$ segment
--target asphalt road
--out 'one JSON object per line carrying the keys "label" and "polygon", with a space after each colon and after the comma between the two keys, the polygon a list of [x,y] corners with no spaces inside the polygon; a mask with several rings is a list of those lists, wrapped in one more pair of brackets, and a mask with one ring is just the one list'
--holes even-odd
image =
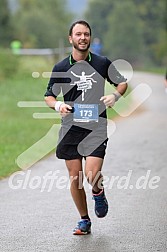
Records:
{"label": "asphalt road", "polygon": [[[154,252],[159,251],[163,252],[167,251],[167,154],[166,150],[167,146],[167,96],[164,91],[163,80],[163,76],[151,74],[135,73],[132,83],[134,87],[143,82],[148,83],[152,90],[152,94],[137,111],[126,118],[120,118],[115,121],[116,127],[114,134],[110,137],[103,169],[103,174],[105,177],[106,194],[109,202],[109,212],[106,218],[102,219],[98,219],[95,215],[93,210],[94,204],[89,186],[85,184],[88,197],[88,202],[92,224],[92,234],[87,236],[72,236],[72,230],[79,218],[68,188],[67,176],[67,172],[63,161],[59,160],[52,156],[39,162],[31,169],[16,176],[0,181],[0,251],[3,252],[9,251],[14,252],[45,252],[49,251],[64,252],[88,251],[93,252]],[[57,176],[53,182],[51,179],[46,180],[42,177],[47,175],[53,178],[53,175]]]}

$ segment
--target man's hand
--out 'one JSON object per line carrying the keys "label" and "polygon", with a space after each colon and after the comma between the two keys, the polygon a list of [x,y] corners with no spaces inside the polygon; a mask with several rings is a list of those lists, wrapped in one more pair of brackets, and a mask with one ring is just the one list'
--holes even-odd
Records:
{"label": "man's hand", "polygon": [[72,108],[70,105],[64,103],[62,103],[59,108],[60,115],[63,117],[67,116],[70,112],[71,114]]}
{"label": "man's hand", "polygon": [[105,105],[109,107],[113,107],[116,101],[118,101],[118,100],[126,91],[127,87],[127,83],[126,82],[122,82],[120,83],[119,83],[116,89],[113,94],[104,96],[103,95],[100,99],[100,101],[103,101]]}
{"label": "man's hand", "polygon": [[100,98],[100,101],[103,101],[105,105],[105,106],[112,107],[113,107],[116,101],[116,98],[114,94],[109,95],[103,96]]}

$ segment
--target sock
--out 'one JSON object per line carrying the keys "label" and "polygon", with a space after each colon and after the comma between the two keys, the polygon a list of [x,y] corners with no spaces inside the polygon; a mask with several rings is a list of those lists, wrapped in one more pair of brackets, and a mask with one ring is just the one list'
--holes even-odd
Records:
{"label": "sock", "polygon": [[94,191],[92,188],[92,193],[95,194],[99,194],[103,189],[103,182],[102,180],[100,187],[101,185],[101,189],[99,189],[98,191]]}
{"label": "sock", "polygon": [[81,216],[81,219],[86,219],[90,220],[90,218],[88,214],[84,216]]}
{"label": "sock", "polygon": [[98,191],[94,191],[92,188],[92,193],[95,194],[95,195],[100,193],[103,189],[99,189]]}

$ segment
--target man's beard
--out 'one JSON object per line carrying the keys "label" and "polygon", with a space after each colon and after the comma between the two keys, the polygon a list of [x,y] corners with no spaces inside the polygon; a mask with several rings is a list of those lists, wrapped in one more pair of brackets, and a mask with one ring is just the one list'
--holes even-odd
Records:
{"label": "man's beard", "polygon": [[73,47],[77,50],[82,52],[86,52],[90,47],[90,43],[87,44],[86,48],[83,48],[83,49],[78,46],[79,45],[73,42]]}

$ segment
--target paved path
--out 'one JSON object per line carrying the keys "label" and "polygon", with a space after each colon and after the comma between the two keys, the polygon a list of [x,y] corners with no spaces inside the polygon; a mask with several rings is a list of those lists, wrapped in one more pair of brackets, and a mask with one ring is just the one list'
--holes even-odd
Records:
{"label": "paved path", "polygon": [[[116,130],[114,134],[110,139],[104,166],[103,174],[109,178],[109,181],[106,180],[106,194],[109,202],[110,208],[107,218],[101,219],[96,218],[93,210],[94,204],[91,198],[91,191],[87,185],[86,188],[90,213],[92,220],[92,234],[87,236],[73,236],[71,231],[78,220],[78,214],[72,201],[66,180],[67,172],[64,165],[64,161],[58,160],[53,156],[40,162],[33,167],[33,169],[16,176],[12,182],[15,187],[20,185],[20,189],[13,189],[9,188],[8,179],[0,181],[0,251],[23,252],[45,252],[49,251],[62,252],[75,252],[79,251],[102,252],[154,252],[159,251],[163,252],[167,251],[167,170],[167,156],[166,152],[167,142],[167,95],[165,95],[163,85],[163,76],[148,74],[136,73],[133,79],[133,84],[137,85],[142,82],[148,83],[153,91],[151,97],[144,103],[145,109],[133,114],[127,118],[116,121]],[[53,175],[56,170],[58,172],[52,188],[51,180],[48,180],[45,187],[43,176],[47,174]],[[115,175],[115,181],[112,185],[112,179]],[[36,188],[39,182],[39,187],[33,190],[32,187]],[[155,190],[150,188],[158,186]],[[130,180],[128,184],[128,177]]]}

